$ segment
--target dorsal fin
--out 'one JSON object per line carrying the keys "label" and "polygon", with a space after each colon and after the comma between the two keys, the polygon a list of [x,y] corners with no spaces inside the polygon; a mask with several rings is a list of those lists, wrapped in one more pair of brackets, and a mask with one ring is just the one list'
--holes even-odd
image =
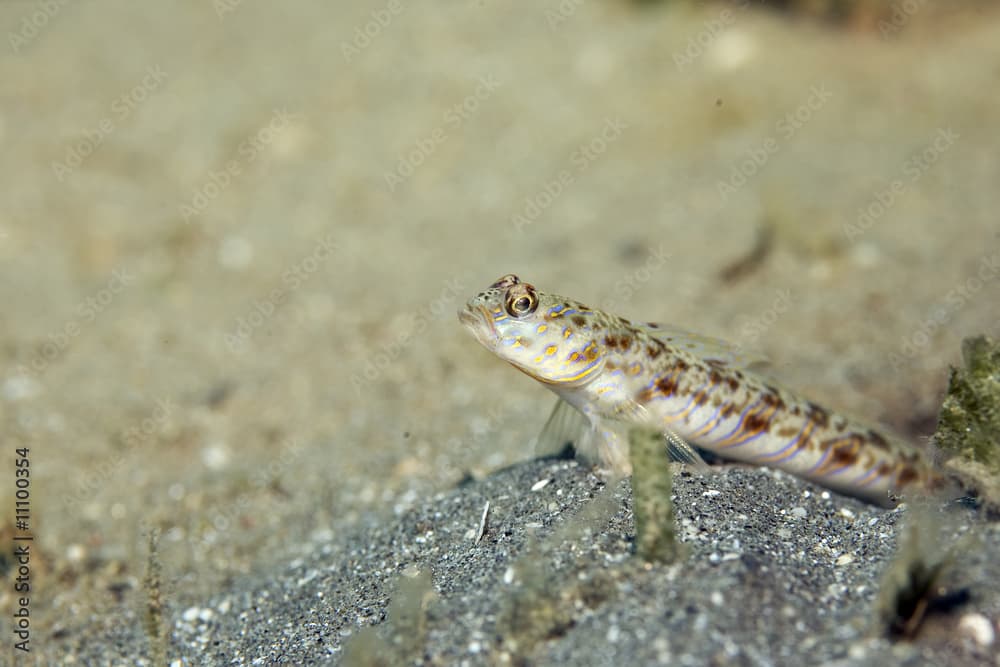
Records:
{"label": "dorsal fin", "polygon": [[758,368],[769,363],[767,358],[761,354],[747,350],[742,346],[717,338],[700,334],[671,325],[651,323],[633,323],[632,326],[669,346],[686,351],[705,360],[715,360],[736,368]]}

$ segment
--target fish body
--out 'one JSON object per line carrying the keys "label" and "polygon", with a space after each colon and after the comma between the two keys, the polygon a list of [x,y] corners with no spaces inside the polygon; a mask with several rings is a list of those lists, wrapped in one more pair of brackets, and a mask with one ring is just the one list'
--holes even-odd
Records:
{"label": "fish body", "polygon": [[721,458],[778,468],[839,492],[889,507],[907,490],[937,488],[943,480],[923,453],[906,442],[824,408],[748,369],[735,348],[723,342],[657,324],[638,324],[561,296],[544,293],[513,275],[505,275],[459,309],[459,319],[484,347],[549,388],[586,417],[591,427],[591,444],[603,464],[622,474],[629,474],[627,429],[641,427],[682,439]]}

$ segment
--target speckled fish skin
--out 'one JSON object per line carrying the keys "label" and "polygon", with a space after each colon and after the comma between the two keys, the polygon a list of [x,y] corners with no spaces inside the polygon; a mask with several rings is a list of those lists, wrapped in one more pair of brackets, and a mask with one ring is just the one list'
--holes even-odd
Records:
{"label": "speckled fish skin", "polygon": [[634,324],[620,317],[590,308],[574,300],[542,292],[514,275],[505,275],[459,310],[459,319],[484,347],[549,388],[585,415],[599,437],[598,452],[603,464],[628,475],[627,443],[614,425],[639,426],[676,434],[688,442],[727,459],[778,468],[834,490],[889,507],[899,495],[940,486],[943,480],[921,452],[907,443],[825,409],[730,361],[695,354],[687,338],[653,324]]}

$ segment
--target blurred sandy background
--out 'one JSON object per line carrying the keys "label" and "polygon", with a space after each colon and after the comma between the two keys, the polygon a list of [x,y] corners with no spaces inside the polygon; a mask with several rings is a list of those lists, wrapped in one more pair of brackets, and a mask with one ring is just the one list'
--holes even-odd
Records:
{"label": "blurred sandy background", "polygon": [[[158,525],[171,609],[225,586],[234,577],[294,558],[297,540],[408,506],[415,498],[528,457],[551,402],[545,390],[488,355],[456,323],[457,305],[504,273],[637,319],[659,320],[732,340],[771,357],[777,377],[833,406],[888,423],[915,439],[929,434],[962,337],[979,332],[1000,334],[1000,220],[999,215],[1000,15],[990,3],[906,3],[915,10],[838,26],[735,3],[678,7],[592,0],[516,4],[469,0],[415,6],[406,0],[272,3],[232,0],[145,3],[66,0],[1,3],[0,108],[0,430],[5,546],[10,544],[13,448],[31,449],[34,641],[55,659],[60,642],[141,603],[146,529]],[[5,619],[13,591],[6,583],[0,596]]]}

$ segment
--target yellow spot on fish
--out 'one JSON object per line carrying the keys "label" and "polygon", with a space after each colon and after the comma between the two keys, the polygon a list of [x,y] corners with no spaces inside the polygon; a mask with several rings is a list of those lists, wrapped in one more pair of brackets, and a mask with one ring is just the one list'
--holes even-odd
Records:
{"label": "yellow spot on fish", "polygon": [[569,356],[568,360],[572,362],[576,361],[580,358],[580,354],[578,352],[574,351]]}
{"label": "yellow spot on fish", "polygon": [[572,332],[570,328],[567,327],[563,329],[563,335],[564,339],[568,339],[572,334]]}
{"label": "yellow spot on fish", "polygon": [[634,362],[629,365],[628,372],[631,375],[637,375],[641,372],[642,368],[641,364],[638,362]]}
{"label": "yellow spot on fish", "polygon": [[514,344],[513,342],[512,347],[516,348],[522,346],[521,342],[521,338],[522,337],[518,336],[515,339]]}
{"label": "yellow spot on fish", "polygon": [[543,323],[542,323],[538,325],[536,329],[536,333],[540,334],[545,332],[547,330],[548,326],[547,324]]}
{"label": "yellow spot on fish", "polygon": [[551,356],[555,354],[558,350],[558,346],[553,344],[546,347],[545,351],[545,355],[547,356]]}

